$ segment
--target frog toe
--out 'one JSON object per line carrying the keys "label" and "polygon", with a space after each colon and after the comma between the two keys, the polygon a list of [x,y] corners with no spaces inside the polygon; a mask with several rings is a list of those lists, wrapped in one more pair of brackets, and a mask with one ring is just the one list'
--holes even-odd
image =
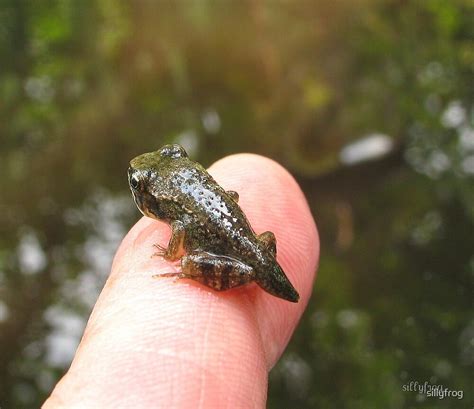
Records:
{"label": "frog toe", "polygon": [[164,257],[167,251],[167,249],[159,244],[153,244],[153,247],[158,250],[154,252],[151,257]]}

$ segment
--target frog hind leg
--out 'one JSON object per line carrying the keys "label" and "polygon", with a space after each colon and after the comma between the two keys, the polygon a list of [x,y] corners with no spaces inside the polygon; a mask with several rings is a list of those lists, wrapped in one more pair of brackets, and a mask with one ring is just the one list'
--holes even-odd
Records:
{"label": "frog hind leg", "polygon": [[184,253],[184,247],[185,231],[183,223],[178,221],[174,221],[171,225],[171,237],[168,244],[167,249],[158,244],[153,245],[158,251],[151,256],[161,256],[169,261],[175,261],[179,259]]}
{"label": "frog hind leg", "polygon": [[237,203],[239,200],[239,194],[235,191],[229,190],[225,192]]}
{"label": "frog hind leg", "polygon": [[276,256],[276,238],[273,232],[269,231],[267,231],[257,236],[258,240],[262,243],[267,250],[269,250],[274,257]]}
{"label": "frog hind leg", "polygon": [[217,291],[222,291],[243,285],[253,281],[255,278],[254,270],[249,266],[231,257],[215,255],[211,253],[199,251],[195,251],[188,254],[181,259],[181,272],[163,274],[159,277],[168,277],[187,278],[198,282]]}

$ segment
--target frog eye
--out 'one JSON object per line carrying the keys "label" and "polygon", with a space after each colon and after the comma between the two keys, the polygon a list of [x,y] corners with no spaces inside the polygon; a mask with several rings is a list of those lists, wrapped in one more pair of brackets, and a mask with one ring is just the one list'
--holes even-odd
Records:
{"label": "frog eye", "polygon": [[171,145],[166,145],[162,147],[159,151],[162,156],[165,156],[173,158],[177,158],[188,157],[188,156],[184,148],[177,144],[169,144]]}
{"label": "frog eye", "polygon": [[136,174],[133,174],[130,178],[130,185],[133,189],[137,190],[140,184],[140,181]]}

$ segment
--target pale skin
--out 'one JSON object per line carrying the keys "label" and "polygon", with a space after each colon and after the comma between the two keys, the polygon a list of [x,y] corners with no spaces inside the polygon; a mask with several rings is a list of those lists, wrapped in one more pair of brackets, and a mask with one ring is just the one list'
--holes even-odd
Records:
{"label": "pale skin", "polygon": [[[268,373],[281,356],[306,306],[312,291],[319,254],[319,240],[315,224],[300,188],[287,171],[271,160],[256,155],[242,154],[223,158],[208,170],[224,188],[240,193],[236,197],[257,234],[270,231],[276,235],[278,260],[301,296],[299,303],[290,303],[267,294],[254,283],[223,292],[216,292],[192,280],[152,276],[175,273],[180,264],[152,254],[168,245],[171,228],[164,223],[144,217],[129,231],[116,254],[109,278],[95,306],[70,369],[58,384],[45,404],[44,408],[82,407],[237,408],[264,408],[266,404]],[[274,238],[262,236],[271,243]]]}

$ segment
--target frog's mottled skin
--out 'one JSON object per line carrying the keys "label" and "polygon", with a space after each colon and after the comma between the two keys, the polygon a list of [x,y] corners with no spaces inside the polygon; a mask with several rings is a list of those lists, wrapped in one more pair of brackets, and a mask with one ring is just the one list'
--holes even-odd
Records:
{"label": "frog's mottled skin", "polygon": [[238,204],[238,193],[231,191],[225,191],[199,163],[191,161],[182,147],[175,144],[165,146],[156,152],[146,153],[131,160],[128,175],[130,187],[137,206],[144,215],[169,223],[173,231],[167,249],[157,246],[160,255],[171,261],[181,259],[181,272],[163,275],[192,279],[218,291],[232,288],[254,281],[262,288],[271,294],[292,302],[298,302],[299,295],[288,279],[276,260],[276,240],[272,231],[256,235]]}

